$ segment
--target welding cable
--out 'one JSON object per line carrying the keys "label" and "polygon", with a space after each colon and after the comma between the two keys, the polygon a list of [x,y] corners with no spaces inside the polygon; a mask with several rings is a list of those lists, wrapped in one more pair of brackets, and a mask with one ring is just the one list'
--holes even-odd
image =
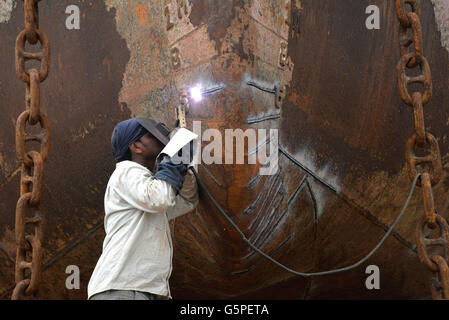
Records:
{"label": "welding cable", "polygon": [[263,252],[249,241],[243,233],[229,216],[224,211],[210,193],[199,177],[199,175],[193,167],[189,167],[195,176],[200,187],[205,193],[217,209],[232,226],[240,235],[245,242],[254,250],[260,254],[260,255],[269,260],[281,268],[295,275],[305,277],[327,275],[333,274],[350,270],[359,266],[370,258],[380,247],[392,232],[402,217],[408,206],[415,189],[420,173],[418,173],[414,179],[409,195],[401,211],[393,224],[373,250],[367,255],[356,263],[349,266],[328,271],[307,273],[295,271],[285,266]]}

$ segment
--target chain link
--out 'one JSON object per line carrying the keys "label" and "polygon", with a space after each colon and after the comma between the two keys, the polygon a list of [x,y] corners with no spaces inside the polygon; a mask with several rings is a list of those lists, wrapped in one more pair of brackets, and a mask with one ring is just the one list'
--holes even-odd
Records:
{"label": "chain link", "polygon": [[[418,165],[422,166],[422,171],[418,184],[422,189],[425,215],[417,226],[416,233],[418,256],[420,260],[431,272],[430,285],[433,299],[449,299],[449,274],[447,261],[449,257],[449,227],[447,221],[437,213],[434,202],[432,187],[438,183],[442,174],[442,167],[439,147],[436,138],[425,130],[423,106],[429,102],[432,96],[432,79],[429,64],[423,53],[423,45],[422,28],[420,19],[421,13],[421,5],[420,0],[395,0],[397,17],[399,21],[399,44],[401,57],[397,65],[399,95],[406,104],[413,107],[414,114],[415,134],[407,141],[405,155],[410,179],[414,180],[418,173]],[[411,84],[421,84],[424,89],[423,93],[416,91],[411,95],[407,87]],[[416,152],[417,147],[424,149],[430,147],[430,152],[425,156],[418,156]],[[419,74],[412,77],[406,74],[406,69],[413,69],[419,67]]]}
{"label": "chain link", "polygon": [[[13,300],[22,299],[26,296],[35,296],[39,286],[41,275],[43,227],[42,203],[41,198],[43,182],[44,164],[49,155],[50,132],[49,122],[46,116],[40,109],[40,84],[47,78],[50,68],[50,44],[45,33],[39,30],[39,22],[38,3],[42,0],[24,0],[25,28],[17,37],[15,51],[15,64],[17,76],[26,84],[25,102],[26,110],[19,115],[16,125],[16,151],[18,159],[21,164],[20,197],[16,205],[15,228],[16,245],[15,286],[12,296]],[[35,53],[25,52],[25,42],[32,44],[40,43],[41,52]],[[25,63],[29,60],[40,60],[40,70],[35,69],[25,70]],[[29,140],[40,143],[40,151],[26,151],[26,144]],[[39,123],[41,130],[39,134],[33,135],[26,132],[27,123],[33,126]],[[31,218],[26,214],[31,211],[35,214]]]}

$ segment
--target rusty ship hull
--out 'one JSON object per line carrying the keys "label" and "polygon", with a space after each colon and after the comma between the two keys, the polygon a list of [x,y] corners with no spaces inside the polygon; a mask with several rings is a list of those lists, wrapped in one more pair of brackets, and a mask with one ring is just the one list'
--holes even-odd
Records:
{"label": "rusty ship hull", "polygon": [[[101,253],[103,238],[103,201],[105,186],[115,166],[111,153],[110,138],[114,125],[122,120],[136,116],[156,118],[172,126],[180,90],[199,84],[212,91],[200,102],[192,102],[187,118],[188,127],[192,128],[194,121],[201,121],[202,129],[277,129],[279,133],[279,171],[273,175],[259,175],[260,165],[202,164],[198,166],[199,175],[216,199],[251,242],[284,265],[301,272],[318,272],[350,265],[370,252],[393,223],[406,199],[411,185],[404,156],[405,143],[413,132],[413,110],[401,101],[397,91],[396,64],[399,59],[398,26],[393,1],[369,1],[380,8],[381,24],[379,31],[365,28],[367,2],[356,0],[282,0],[96,1],[62,0],[57,2],[43,1],[39,2],[40,28],[46,31],[51,43],[51,73],[41,89],[41,104],[49,119],[52,135],[50,154],[46,163],[42,200],[45,205],[44,252],[39,299],[86,299],[89,278]],[[415,229],[424,212],[420,193],[416,192],[402,220],[380,249],[364,264],[350,271],[328,276],[304,278],[288,273],[251,250],[202,192],[198,209],[171,222],[174,247],[174,266],[170,282],[173,299],[410,299],[430,297],[428,271],[417,256]],[[0,23],[1,57],[0,97],[2,114],[0,118],[0,298],[9,300],[14,286],[14,263],[15,259],[14,212],[19,193],[20,164],[15,153],[15,127],[17,118],[24,108],[24,85],[16,76],[13,65],[15,38],[24,25],[22,1],[5,1]],[[425,109],[426,125],[438,139],[443,165],[442,182],[434,188],[435,205],[442,216],[448,218],[449,80],[448,25],[444,18],[449,12],[446,0],[422,1],[424,49],[432,71],[434,95]],[[381,290],[367,290],[365,268],[371,264],[379,266],[381,274]],[[80,30],[68,30],[65,26],[65,8],[73,3],[80,8]],[[79,266],[82,288],[69,291],[65,286],[66,268],[69,264]]]}

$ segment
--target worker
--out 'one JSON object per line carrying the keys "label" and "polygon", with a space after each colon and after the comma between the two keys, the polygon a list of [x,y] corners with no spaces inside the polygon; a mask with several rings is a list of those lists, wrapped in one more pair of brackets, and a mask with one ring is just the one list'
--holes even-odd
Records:
{"label": "worker", "polygon": [[184,163],[175,164],[169,157],[161,152],[170,139],[170,132],[163,123],[157,123],[154,119],[135,118],[119,122],[114,129],[111,140],[113,155],[117,163],[107,185],[104,201],[105,213],[104,224],[106,236],[104,240],[102,253],[96,265],[88,285],[88,300],[144,300],[171,299],[169,280],[172,269],[172,256],[173,248],[169,224],[169,220],[192,211],[198,203],[198,187],[195,177]]}

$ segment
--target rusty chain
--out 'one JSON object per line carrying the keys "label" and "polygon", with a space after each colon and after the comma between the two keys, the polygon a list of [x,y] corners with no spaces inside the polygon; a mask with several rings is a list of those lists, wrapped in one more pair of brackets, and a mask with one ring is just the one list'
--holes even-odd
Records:
{"label": "rusty chain", "polygon": [[[40,84],[47,78],[50,67],[50,44],[46,34],[39,29],[39,22],[38,3],[42,0],[24,0],[25,29],[21,31],[16,40],[15,55],[15,66],[17,75],[26,85],[25,102],[26,110],[19,115],[16,125],[16,151],[18,159],[21,164],[20,197],[16,205],[15,229],[16,245],[15,286],[11,299],[15,300],[24,298],[24,296],[35,296],[39,286],[41,274],[43,227],[43,205],[41,199],[43,181],[44,163],[48,157],[49,151],[50,133],[49,122],[46,116],[40,109]],[[41,51],[36,53],[26,52],[25,47],[26,42],[33,44],[40,43]],[[40,60],[40,70],[35,69],[25,70],[25,63],[29,60]],[[31,141],[40,142],[40,151],[26,151],[25,143]],[[39,134],[30,134],[25,131],[28,122],[32,126],[39,124],[41,129]],[[31,217],[26,214],[31,211],[35,214]]]}
{"label": "rusty chain", "polygon": [[[447,221],[437,213],[434,202],[432,187],[439,182],[442,172],[441,158],[438,143],[435,137],[426,131],[424,121],[423,106],[428,103],[432,95],[432,80],[429,64],[423,54],[423,38],[420,18],[421,14],[421,5],[420,0],[395,0],[396,11],[399,22],[399,39],[401,58],[397,65],[399,95],[406,104],[413,107],[415,128],[415,134],[406,142],[406,159],[408,171],[411,181],[418,175],[418,164],[423,166],[418,186],[422,187],[423,200],[425,215],[417,226],[416,235],[419,260],[428,267],[432,274],[430,282],[433,299],[449,299],[449,276],[447,263],[449,254],[449,227]],[[423,92],[416,91],[411,95],[407,87],[411,84],[422,84]],[[411,76],[406,75],[406,69],[414,69],[419,67],[419,75]],[[430,147],[430,151],[424,156],[418,156],[416,150],[419,146],[422,150]]]}

